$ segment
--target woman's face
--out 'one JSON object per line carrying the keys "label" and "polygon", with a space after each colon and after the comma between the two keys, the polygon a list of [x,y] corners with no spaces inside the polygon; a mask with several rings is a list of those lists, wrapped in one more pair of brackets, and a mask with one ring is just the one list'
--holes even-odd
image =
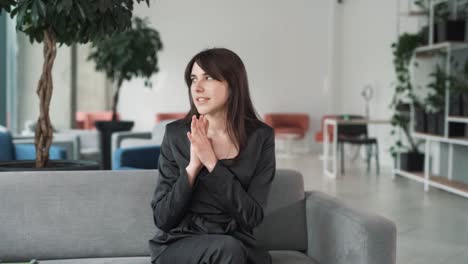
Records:
{"label": "woman's face", "polygon": [[199,113],[204,115],[208,114],[213,115],[220,112],[223,112],[225,109],[229,94],[227,81],[220,81],[216,80],[210,76],[205,73],[203,69],[199,67],[198,63],[194,63],[191,73],[191,86],[190,88],[193,101]]}

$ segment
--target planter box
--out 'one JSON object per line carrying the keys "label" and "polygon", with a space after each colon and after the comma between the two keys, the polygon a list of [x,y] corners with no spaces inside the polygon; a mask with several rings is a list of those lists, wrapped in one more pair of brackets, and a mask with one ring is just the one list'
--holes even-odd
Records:
{"label": "planter box", "polygon": [[424,169],[424,154],[416,152],[408,152],[404,153],[400,153],[400,170],[411,172],[422,172]]}
{"label": "planter box", "polygon": [[423,133],[427,132],[427,117],[425,112],[424,109],[419,108],[415,108],[415,118],[414,129],[416,132],[420,132]]}
{"label": "planter box", "polygon": [[465,137],[466,133],[466,124],[460,123],[449,123],[449,132],[448,136],[451,137]]}
{"label": "planter box", "polygon": [[467,33],[466,35],[467,25],[466,27],[467,21],[465,20],[449,20],[445,21],[439,22],[434,25],[434,43],[449,41],[455,41],[462,42],[467,40]]}
{"label": "planter box", "polygon": [[440,113],[427,113],[427,132],[431,134],[438,135],[444,135],[444,127],[445,117],[443,112],[438,112]]}
{"label": "planter box", "polygon": [[461,116],[463,112],[463,97],[461,93],[455,92],[457,93],[451,93],[450,96],[449,115],[452,116]]}
{"label": "planter box", "polygon": [[462,116],[464,116],[468,117],[468,92],[466,92],[462,94]]}
{"label": "planter box", "polygon": [[[442,136],[444,136],[445,121],[445,117],[444,112],[441,112],[437,113],[427,113],[427,133]],[[466,125],[462,123],[449,123],[448,130],[449,128],[448,135],[450,137],[464,137],[466,133]]]}
{"label": "planter box", "polygon": [[114,132],[130,131],[134,125],[134,121],[96,121],[95,125],[100,134],[101,156],[102,164],[104,170],[111,170],[111,137]]}

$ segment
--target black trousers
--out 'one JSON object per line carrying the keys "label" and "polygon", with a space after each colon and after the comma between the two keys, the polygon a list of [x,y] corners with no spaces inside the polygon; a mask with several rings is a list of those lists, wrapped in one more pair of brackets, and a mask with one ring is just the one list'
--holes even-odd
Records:
{"label": "black trousers", "polygon": [[155,260],[155,264],[246,264],[247,262],[243,243],[230,235],[222,235],[208,234],[206,235],[198,235],[185,238],[176,241],[170,244],[160,256]]}

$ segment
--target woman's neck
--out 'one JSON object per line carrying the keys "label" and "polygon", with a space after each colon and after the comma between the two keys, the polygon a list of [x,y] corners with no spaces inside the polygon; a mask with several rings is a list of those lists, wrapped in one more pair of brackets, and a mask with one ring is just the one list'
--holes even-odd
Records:
{"label": "woman's neck", "polygon": [[225,113],[224,113],[218,112],[220,113],[212,114],[206,114],[205,116],[209,123],[208,129],[208,133],[207,134],[209,138],[228,135],[227,134],[226,120],[226,116]]}

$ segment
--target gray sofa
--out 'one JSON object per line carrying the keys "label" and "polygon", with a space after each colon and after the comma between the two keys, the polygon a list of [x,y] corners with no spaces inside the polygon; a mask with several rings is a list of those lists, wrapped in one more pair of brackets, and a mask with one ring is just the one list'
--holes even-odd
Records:
{"label": "gray sofa", "polygon": [[[0,258],[5,262],[27,261],[34,258],[40,260],[41,264],[74,264],[78,263],[95,264],[138,264],[149,263],[148,250],[148,241],[153,235],[155,231],[150,203],[157,180],[157,170],[141,170],[139,171],[106,171],[32,172],[0,173]],[[270,251],[273,258],[273,264],[285,263],[296,264],[394,264],[396,252],[396,229],[393,223],[381,217],[350,208],[334,198],[319,192],[304,193],[302,175],[292,170],[278,170],[271,193],[265,219],[261,226],[255,231],[255,235]]]}

